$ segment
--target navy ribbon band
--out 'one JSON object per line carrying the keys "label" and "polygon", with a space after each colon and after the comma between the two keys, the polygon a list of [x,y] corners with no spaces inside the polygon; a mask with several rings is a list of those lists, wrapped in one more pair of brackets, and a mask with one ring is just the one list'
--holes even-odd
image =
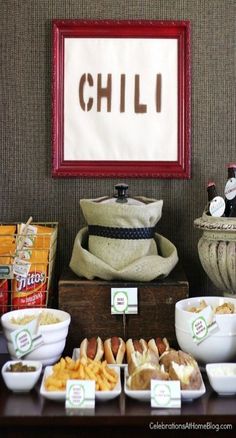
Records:
{"label": "navy ribbon band", "polygon": [[117,239],[135,240],[140,239],[150,239],[154,237],[155,229],[155,227],[130,228],[110,227],[101,226],[95,225],[89,225],[88,228],[89,235],[93,235],[103,237]]}

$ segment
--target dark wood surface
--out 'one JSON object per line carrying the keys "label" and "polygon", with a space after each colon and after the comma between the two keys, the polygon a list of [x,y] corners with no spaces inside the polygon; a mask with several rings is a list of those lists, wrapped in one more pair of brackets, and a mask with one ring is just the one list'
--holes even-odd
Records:
{"label": "dark wood surface", "polygon": [[[152,409],[149,403],[136,401],[126,397],[123,391],[120,397],[108,402],[97,402],[94,411],[74,412],[66,412],[64,403],[51,401],[42,398],[39,392],[41,380],[31,392],[24,394],[15,394],[7,389],[0,376],[0,436],[23,436],[23,429],[25,437],[29,431],[29,436],[38,436],[49,427],[51,436],[61,436],[73,436],[74,431],[80,432],[80,436],[92,436],[96,436],[98,430],[113,430],[112,436],[125,436],[131,429],[145,432],[145,436],[158,431],[151,429],[156,423],[171,424],[184,424],[194,423],[196,428],[198,424],[232,424],[235,432],[236,422],[236,396],[225,397],[219,396],[210,388],[205,372],[203,376],[207,390],[205,395],[195,401],[182,403],[181,409]],[[0,367],[8,359],[7,355],[0,355]],[[212,432],[216,432],[214,428]]]}
{"label": "dark wood surface", "polygon": [[[98,280],[86,280],[75,275],[71,270],[67,269],[62,275],[59,281],[59,308],[70,313],[72,320],[70,326],[67,346],[71,349],[78,347],[84,337],[100,336],[103,340],[112,336],[120,336],[125,339],[132,338],[138,338],[167,337],[171,345],[176,344],[175,330],[174,325],[175,303],[178,301],[187,297],[189,292],[189,285],[184,272],[179,263],[168,277],[163,279],[158,279],[151,282],[123,282]],[[111,287],[137,287],[138,291],[138,315],[126,315],[126,330],[124,331],[122,315],[111,315]]]}

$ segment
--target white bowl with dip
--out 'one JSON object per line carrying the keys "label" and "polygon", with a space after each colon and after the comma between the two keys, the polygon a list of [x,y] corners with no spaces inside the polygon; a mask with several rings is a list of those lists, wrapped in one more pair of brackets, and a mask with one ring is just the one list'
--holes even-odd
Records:
{"label": "white bowl with dip", "polygon": [[6,339],[8,351],[11,357],[11,359],[16,360],[17,358],[11,336],[11,333],[27,324],[31,318],[35,319],[39,318],[38,333],[42,335],[42,344],[32,351],[22,357],[27,360],[35,360],[39,361],[44,365],[50,365],[58,361],[64,349],[71,319],[70,314],[61,310],[49,308],[28,308],[26,309],[21,309],[8,312],[2,315],[1,320],[4,335]]}
{"label": "white bowl with dip", "polygon": [[220,395],[234,395],[236,392],[236,363],[212,363],[206,365],[206,370],[208,377],[210,383],[213,389]]}
{"label": "white bowl with dip", "polygon": [[[196,360],[201,364],[212,363],[229,362],[235,360],[236,356],[236,299],[217,296],[202,296],[200,297],[192,297],[178,301],[175,306],[175,331],[177,340],[179,345],[182,350],[193,355]],[[203,300],[214,309],[226,303],[231,303],[234,307],[234,313],[230,314],[215,314],[215,320],[218,328],[213,331],[202,342],[198,343],[195,342],[191,330],[191,322],[194,316],[198,317],[198,313],[192,312],[188,310],[196,306],[198,308]]]}

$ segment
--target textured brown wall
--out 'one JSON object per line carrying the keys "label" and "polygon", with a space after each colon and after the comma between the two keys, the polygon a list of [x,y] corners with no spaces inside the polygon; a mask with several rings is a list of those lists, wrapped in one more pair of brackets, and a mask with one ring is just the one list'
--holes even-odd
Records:
{"label": "textured brown wall", "polygon": [[57,270],[58,275],[64,266],[68,265],[76,232],[85,224],[80,211],[79,200],[84,197],[94,197],[109,193],[117,181],[113,179],[51,179],[50,116],[51,32],[51,20],[55,18],[106,19],[190,19],[192,24],[192,178],[186,180],[129,179],[130,193],[164,199],[163,215],[157,230],[175,243],[189,280],[191,294],[214,293],[214,287],[204,273],[198,259],[197,244],[201,232],[193,228],[193,220],[201,214],[206,201],[205,186],[208,178],[213,178],[222,194],[226,175],[225,162],[236,160],[235,144],[235,41],[236,4],[234,0],[92,0],[0,0],[1,38],[0,54],[1,58],[1,155],[0,159],[1,177],[1,221],[22,221],[32,215],[35,221],[58,220],[60,224]]}

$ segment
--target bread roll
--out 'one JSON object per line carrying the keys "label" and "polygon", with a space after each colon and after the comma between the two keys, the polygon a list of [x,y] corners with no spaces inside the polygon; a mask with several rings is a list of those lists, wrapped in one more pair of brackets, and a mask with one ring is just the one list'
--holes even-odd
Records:
{"label": "bread roll", "polygon": [[150,390],[151,380],[153,379],[164,380],[168,380],[169,377],[167,373],[165,373],[164,369],[157,365],[146,363],[136,369],[132,375],[130,375],[127,381],[127,386],[132,390]]}

